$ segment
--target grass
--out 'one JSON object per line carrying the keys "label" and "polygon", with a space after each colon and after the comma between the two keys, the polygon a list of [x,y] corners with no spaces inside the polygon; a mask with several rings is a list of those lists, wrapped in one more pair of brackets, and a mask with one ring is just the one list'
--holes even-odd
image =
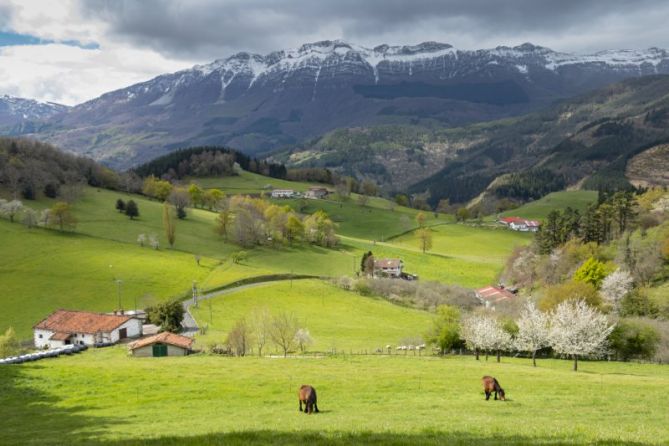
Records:
{"label": "grass", "polygon": [[190,254],[146,248],[94,238],[78,234],[61,233],[40,229],[29,230],[17,224],[11,224],[3,220],[0,223],[0,244],[3,254],[0,258],[0,282],[2,286],[3,310],[0,314],[0,327],[13,326],[21,339],[31,337],[31,327],[42,318],[58,308],[111,311],[117,307],[117,288],[113,278],[122,278],[122,303],[125,308],[132,308],[136,299],[139,307],[189,291],[192,280],[203,280],[218,263],[206,257],[201,262],[202,266],[198,267]]}
{"label": "grass", "polygon": [[[503,358],[502,363],[476,361],[471,357],[356,356],[312,358],[230,358],[201,356],[157,358],[129,358],[123,347],[88,351],[76,356],[0,368],[2,391],[0,445],[234,445],[261,444],[284,445],[309,444],[342,446],[352,444],[397,445],[401,444],[452,445],[653,445],[668,444],[669,430],[666,421],[666,397],[660,390],[669,386],[669,370],[666,366],[582,361],[579,373],[570,372],[570,361],[540,360],[537,368],[531,367],[527,359]],[[318,390],[320,414],[307,416],[298,412],[296,393],[299,384],[312,383]],[[507,393],[507,402],[484,401],[479,378],[487,373],[497,377]]]}
{"label": "grass", "polygon": [[500,216],[517,216],[529,219],[545,219],[549,212],[556,209],[564,209],[568,207],[578,210],[582,212],[587,208],[587,206],[597,200],[597,192],[584,190],[577,191],[564,191],[551,193],[535,201],[530,202],[518,208],[504,212]]}
{"label": "grass", "polygon": [[269,190],[265,187],[269,185],[276,189],[291,189],[303,192],[309,189],[312,185],[307,183],[291,181],[263,176],[255,173],[242,171],[236,176],[194,178],[190,179],[204,188],[217,188],[222,190],[229,194],[258,194]]}
{"label": "grass", "polygon": [[[387,201],[379,198],[373,200],[366,206],[360,206],[353,197],[342,203],[331,200],[305,200],[306,206],[301,211],[305,213],[310,214],[319,210],[324,210],[338,226],[337,232],[343,235],[370,240],[382,241],[417,227],[415,218],[419,211],[412,209],[397,207],[394,211],[387,208]],[[435,218],[434,213],[426,212],[426,224],[433,224],[450,220],[448,216],[440,215],[441,219]],[[299,211],[300,208],[300,200],[279,200]]]}
{"label": "grass", "polygon": [[419,274],[421,279],[434,280],[470,287],[480,287],[493,282],[502,270],[506,259],[515,247],[527,244],[532,240],[531,235],[506,230],[482,228],[452,224],[431,226],[433,246],[427,255],[421,254],[419,241],[415,231],[393,239],[390,244],[367,245],[378,256],[391,256],[400,257],[404,260],[407,271]]}
{"label": "grass", "polygon": [[400,307],[382,300],[363,297],[353,292],[343,290],[323,281],[313,280],[295,280],[292,284],[288,281],[249,288],[215,298],[210,302],[203,303],[191,311],[198,323],[209,327],[206,335],[197,337],[198,345],[205,346],[212,342],[222,342],[236,321],[249,316],[254,309],[267,308],[274,312],[292,312],[304,327],[308,329],[314,340],[311,350],[318,351],[339,350],[372,351],[390,344],[396,345],[406,338],[420,338],[429,327],[433,316],[427,312]]}

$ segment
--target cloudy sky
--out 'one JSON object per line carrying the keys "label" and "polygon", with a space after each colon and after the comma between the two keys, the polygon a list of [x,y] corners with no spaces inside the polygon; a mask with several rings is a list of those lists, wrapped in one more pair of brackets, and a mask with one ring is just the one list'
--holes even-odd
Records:
{"label": "cloudy sky", "polygon": [[275,0],[0,0],[0,93],[73,105],[95,97],[105,92],[148,79],[162,73],[175,71],[243,51],[264,53],[323,39],[343,39],[370,47],[380,44],[414,44],[430,40],[449,43],[460,49],[476,49],[529,42],[567,52],[587,53],[605,49],[662,47],[669,48],[669,2],[660,0]]}

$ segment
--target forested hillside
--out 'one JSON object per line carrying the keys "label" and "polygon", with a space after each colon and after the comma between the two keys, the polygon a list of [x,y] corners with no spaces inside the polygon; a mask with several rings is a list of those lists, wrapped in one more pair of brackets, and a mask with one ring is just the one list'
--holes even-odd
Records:
{"label": "forested hillside", "polygon": [[519,201],[538,198],[552,191],[583,182],[582,187],[593,189],[631,187],[624,173],[629,159],[669,139],[669,76],[651,76],[625,81],[522,117],[449,129],[436,125],[362,127],[336,130],[297,148],[278,152],[272,159],[284,161],[290,166],[322,166],[376,181],[386,189],[407,189],[413,193],[429,192],[429,203],[435,207],[441,199],[449,199],[451,203],[463,203],[473,199],[488,187],[499,198],[505,197]]}

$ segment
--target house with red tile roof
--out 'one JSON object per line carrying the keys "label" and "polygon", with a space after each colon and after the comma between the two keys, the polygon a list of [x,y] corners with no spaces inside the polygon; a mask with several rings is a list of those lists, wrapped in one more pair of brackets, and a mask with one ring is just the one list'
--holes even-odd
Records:
{"label": "house with red tile roof", "polygon": [[381,277],[399,277],[402,275],[402,271],[404,264],[401,259],[381,258],[383,259],[374,259],[374,276]]}
{"label": "house with red tile roof", "polygon": [[34,343],[36,348],[54,348],[69,344],[93,345],[103,343],[115,343],[125,338],[132,338],[142,336],[142,321],[132,316],[120,314],[107,314],[83,311],[76,311],[60,309],[51,314],[34,326]]}
{"label": "house with red tile roof", "polygon": [[497,287],[493,286],[488,286],[483,288],[477,289],[475,292],[477,298],[487,307],[492,307],[496,304],[517,297],[514,293],[505,288],[501,286]]}
{"label": "house with red tile roof", "polygon": [[524,219],[520,217],[503,217],[498,220],[499,223],[504,225],[510,228],[510,229],[522,232],[537,232],[541,224],[538,220],[532,220]]}

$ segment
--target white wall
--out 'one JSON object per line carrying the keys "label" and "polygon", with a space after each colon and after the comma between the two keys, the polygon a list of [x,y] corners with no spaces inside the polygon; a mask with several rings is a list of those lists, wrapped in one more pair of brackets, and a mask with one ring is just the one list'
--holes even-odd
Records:
{"label": "white wall", "polygon": [[119,331],[125,327],[127,331],[127,337],[132,338],[138,337],[142,335],[142,322],[138,319],[132,318],[111,332],[111,342],[119,342]]}
{"label": "white wall", "polygon": [[[119,330],[123,328],[127,328],[127,336],[133,338],[142,336],[142,322],[138,319],[132,318],[114,330],[110,333],[100,333],[96,335],[92,334],[78,333],[74,333],[70,339],[70,344],[81,344],[92,345],[98,342],[119,342]],[[34,344],[37,349],[48,348],[54,348],[62,346],[66,344],[62,341],[49,340],[55,331],[39,329],[34,329]]]}

